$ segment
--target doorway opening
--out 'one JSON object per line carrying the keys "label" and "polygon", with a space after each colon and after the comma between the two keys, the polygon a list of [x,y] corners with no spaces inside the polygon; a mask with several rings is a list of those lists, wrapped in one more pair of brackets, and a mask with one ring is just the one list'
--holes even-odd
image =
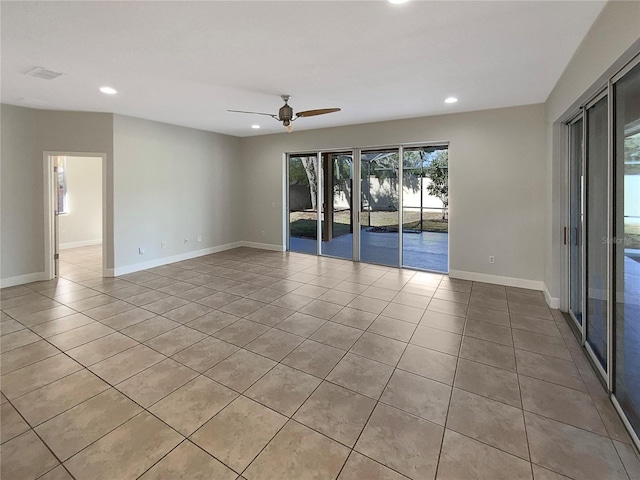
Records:
{"label": "doorway opening", "polygon": [[106,261],[103,247],[105,243],[105,192],[104,183],[105,156],[101,154],[87,153],[45,152],[44,158],[45,178],[45,240],[46,270],[47,278],[61,277],[76,281],[86,280],[105,276],[106,268]]}

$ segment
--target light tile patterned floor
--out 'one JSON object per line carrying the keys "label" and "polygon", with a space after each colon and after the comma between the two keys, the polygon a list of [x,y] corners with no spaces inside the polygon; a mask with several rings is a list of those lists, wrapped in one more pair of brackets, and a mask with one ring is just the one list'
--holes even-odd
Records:
{"label": "light tile patterned floor", "polygon": [[549,311],[540,292],[454,280],[449,277],[296,254],[286,254],[242,248],[115,278],[100,278],[101,253],[97,246],[63,252],[60,280],[4,289],[1,293],[2,479],[165,479],[184,478],[272,480],[333,479],[347,480],[592,479],[640,479],[640,465],[620,421],[559,311]]}

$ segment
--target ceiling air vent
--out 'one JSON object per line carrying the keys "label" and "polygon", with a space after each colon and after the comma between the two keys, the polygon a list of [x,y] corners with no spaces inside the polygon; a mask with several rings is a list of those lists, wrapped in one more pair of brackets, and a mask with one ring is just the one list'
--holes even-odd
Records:
{"label": "ceiling air vent", "polygon": [[57,72],[40,67],[36,67],[26,72],[26,75],[47,80],[52,80],[64,74]]}

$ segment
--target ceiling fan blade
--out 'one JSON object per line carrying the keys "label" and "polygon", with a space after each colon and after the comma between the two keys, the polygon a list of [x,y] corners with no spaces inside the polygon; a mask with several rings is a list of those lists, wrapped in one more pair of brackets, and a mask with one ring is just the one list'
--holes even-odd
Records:
{"label": "ceiling fan blade", "polygon": [[342,110],[339,108],[328,108],[326,109],[322,109],[310,110],[299,112],[295,115],[298,117],[308,117],[320,115],[337,112]]}
{"label": "ceiling fan blade", "polygon": [[273,114],[257,112],[248,111],[228,110],[227,109],[228,112],[237,113],[253,114],[269,116],[277,119],[278,118],[277,115]]}

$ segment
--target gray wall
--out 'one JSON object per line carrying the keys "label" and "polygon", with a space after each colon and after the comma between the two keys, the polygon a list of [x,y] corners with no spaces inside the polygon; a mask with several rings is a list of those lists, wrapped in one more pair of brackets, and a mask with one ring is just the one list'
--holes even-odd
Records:
{"label": "gray wall", "polygon": [[44,230],[43,169],[42,153],[34,140],[37,130],[37,110],[1,105],[1,141],[0,192],[1,196],[0,235],[0,268],[3,279],[44,271]]}
{"label": "gray wall", "polygon": [[[630,1],[609,1],[592,26],[569,63],[550,94],[545,105],[545,117],[548,122],[557,121],[575,101],[593,85],[624,52],[640,39],[640,2],[634,0]],[[606,79],[602,80],[602,86],[606,85]]]}
{"label": "gray wall", "polygon": [[53,151],[91,153],[99,153],[106,154],[106,204],[106,226],[105,230],[107,241],[103,247],[106,257],[106,264],[109,269],[113,268],[114,263],[113,233],[113,115],[105,113],[68,112],[43,110],[38,112],[39,119],[38,143],[40,151]]}
{"label": "gray wall", "polygon": [[607,4],[587,34],[549,96],[545,106],[546,134],[547,183],[552,187],[545,206],[546,217],[545,222],[545,284],[551,297],[565,300],[567,295],[567,253],[562,237],[563,228],[567,223],[567,165],[566,161],[567,141],[561,122],[568,119],[567,115],[576,111],[581,101],[604,86],[611,71],[617,69],[634,54],[640,53],[640,1],[612,1]]}
{"label": "gray wall", "polygon": [[[2,160],[1,249],[1,279],[44,272],[45,268],[44,247],[44,170],[43,151],[97,153],[107,154],[107,191],[112,180],[113,136],[113,118],[112,114],[48,111],[1,105]],[[111,228],[112,222],[111,198],[107,195],[107,238],[112,238]],[[113,266],[113,244],[109,241],[105,247],[108,267]]]}
{"label": "gray wall", "polygon": [[[186,254],[190,252],[217,247],[241,240],[240,227],[244,221],[240,198],[242,193],[238,187],[240,169],[238,165],[239,138],[118,115],[114,116],[115,199],[115,237],[116,271],[129,268],[134,265]],[[144,256],[137,253],[140,246],[146,250]],[[202,242],[197,242],[197,235],[202,235]],[[166,247],[161,249],[161,242],[166,242]]]}
{"label": "gray wall", "polygon": [[[283,153],[346,147],[354,147],[424,141],[449,142],[450,220],[450,270],[536,281],[541,287],[544,274],[544,234],[545,200],[547,194],[545,150],[544,111],[542,104],[519,107],[403,120],[246,138],[241,142],[245,218],[242,238],[246,241],[282,245],[283,171]],[[490,265],[487,258],[495,255],[496,263]]]}
{"label": "gray wall", "polygon": [[[2,280],[45,272],[45,257],[43,152],[94,153],[106,154],[106,203],[107,217],[105,250],[108,270],[135,269],[138,264],[151,262],[162,263],[162,259],[240,241],[242,216],[239,195],[239,138],[111,114],[38,110],[2,105],[1,116],[2,138],[0,264]],[[167,249],[160,249],[160,241],[167,241]],[[140,256],[137,249],[142,246],[147,252]],[[202,242],[196,242],[197,235],[202,235]]]}

